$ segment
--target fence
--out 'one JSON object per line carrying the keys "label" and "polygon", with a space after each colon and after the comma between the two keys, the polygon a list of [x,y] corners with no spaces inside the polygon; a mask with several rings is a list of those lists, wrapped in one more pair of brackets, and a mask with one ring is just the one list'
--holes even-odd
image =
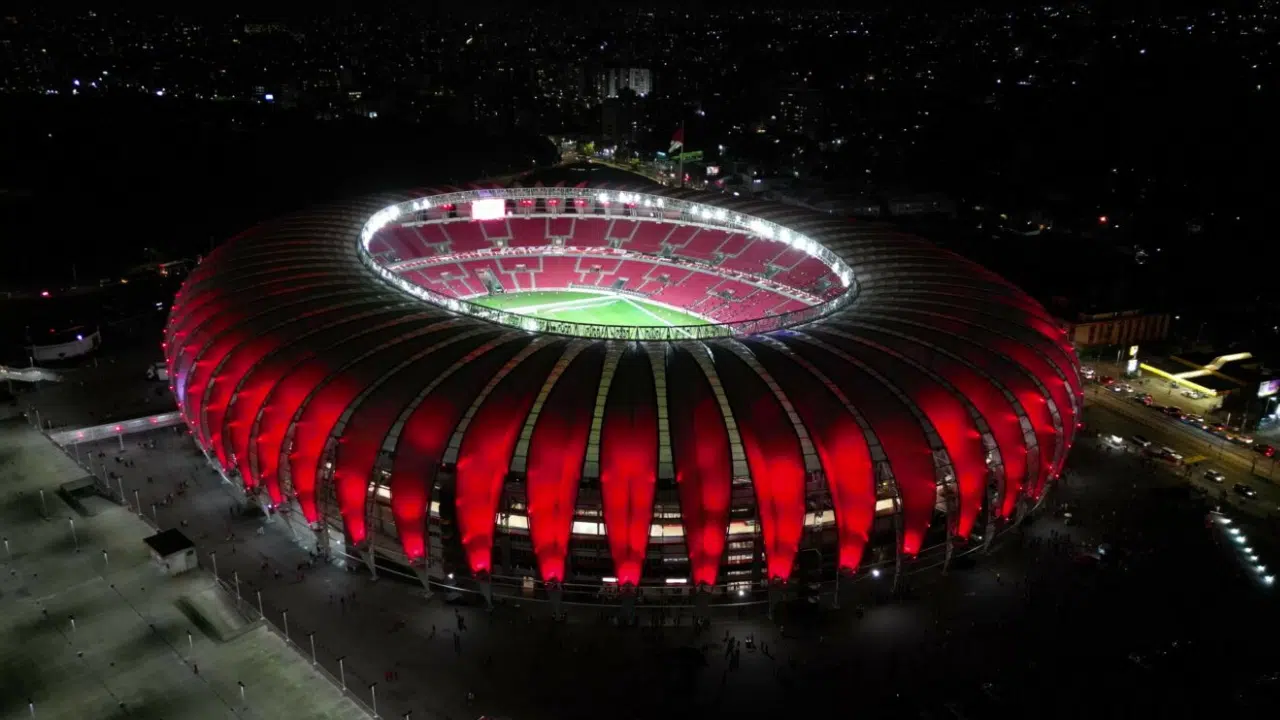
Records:
{"label": "fence", "polygon": [[[260,621],[270,630],[305,657],[305,650],[290,637],[286,611],[277,611],[262,600],[259,590],[256,605],[249,605],[239,594],[238,579],[233,572],[233,580],[229,582],[217,574],[216,563],[211,568],[207,568],[202,558],[200,566],[211,571],[216,584],[235,605],[244,618],[251,623]],[[357,694],[352,688],[364,687],[372,692],[373,685],[353,672],[346,671],[341,659],[322,644],[316,643],[311,650],[312,666],[363,711],[371,717],[379,717],[375,711],[376,699],[371,695],[372,705]],[[162,530],[155,513],[148,517],[140,506],[131,505],[124,491],[123,482],[113,488],[107,476],[105,464],[98,470],[93,467],[89,454],[72,453],[67,447],[55,442],[56,446],[92,478],[101,495],[135,513],[154,533]],[[320,648],[330,656],[330,664],[336,664],[340,677],[335,677],[332,671],[318,661]],[[281,618],[283,627],[272,620],[272,616]],[[352,685],[345,680],[358,679],[361,684]],[[51,434],[41,431],[52,440]],[[314,641],[314,632],[308,634]],[[135,490],[135,505],[138,496]]]}

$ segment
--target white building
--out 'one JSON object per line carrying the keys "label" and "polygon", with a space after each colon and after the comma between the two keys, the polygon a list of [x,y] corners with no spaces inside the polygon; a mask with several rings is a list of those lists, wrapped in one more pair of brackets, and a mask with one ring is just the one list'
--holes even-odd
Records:
{"label": "white building", "polygon": [[616,98],[622,89],[630,89],[639,96],[646,96],[652,91],[652,78],[650,69],[636,68],[610,68],[602,71],[596,77],[596,89],[599,99]]}

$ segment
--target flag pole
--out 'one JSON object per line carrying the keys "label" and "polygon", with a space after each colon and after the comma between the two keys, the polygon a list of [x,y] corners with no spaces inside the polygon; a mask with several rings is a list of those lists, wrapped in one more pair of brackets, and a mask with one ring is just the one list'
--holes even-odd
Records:
{"label": "flag pole", "polygon": [[680,154],[678,158],[678,171],[679,187],[683,189],[685,184],[685,177],[683,171],[684,141],[684,137],[685,125],[683,119],[680,129],[680,138],[683,145],[679,148]]}

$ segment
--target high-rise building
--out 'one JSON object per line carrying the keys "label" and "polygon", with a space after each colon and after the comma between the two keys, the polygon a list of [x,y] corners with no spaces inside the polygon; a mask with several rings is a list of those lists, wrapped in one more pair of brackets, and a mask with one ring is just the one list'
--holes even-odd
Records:
{"label": "high-rise building", "polygon": [[650,70],[641,68],[608,68],[599,72],[596,77],[595,88],[599,99],[616,98],[622,90],[629,89],[639,96],[645,96],[652,91],[652,78]]}

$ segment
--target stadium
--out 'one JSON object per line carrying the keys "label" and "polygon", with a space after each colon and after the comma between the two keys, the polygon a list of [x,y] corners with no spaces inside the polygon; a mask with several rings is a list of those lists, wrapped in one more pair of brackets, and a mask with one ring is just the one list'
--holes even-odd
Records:
{"label": "stadium", "polygon": [[219,247],[193,270],[174,302],[164,339],[171,386],[191,433],[215,467],[322,553],[435,586],[598,599],[672,593],[737,603],[787,588],[908,572],[978,549],[1035,508],[1064,465],[1083,407],[1078,361],[1064,331],[1037,302],[998,276],[963,258],[882,224],[863,223],[772,203],[656,187],[515,185],[436,188],[303,212],[253,228]]}

